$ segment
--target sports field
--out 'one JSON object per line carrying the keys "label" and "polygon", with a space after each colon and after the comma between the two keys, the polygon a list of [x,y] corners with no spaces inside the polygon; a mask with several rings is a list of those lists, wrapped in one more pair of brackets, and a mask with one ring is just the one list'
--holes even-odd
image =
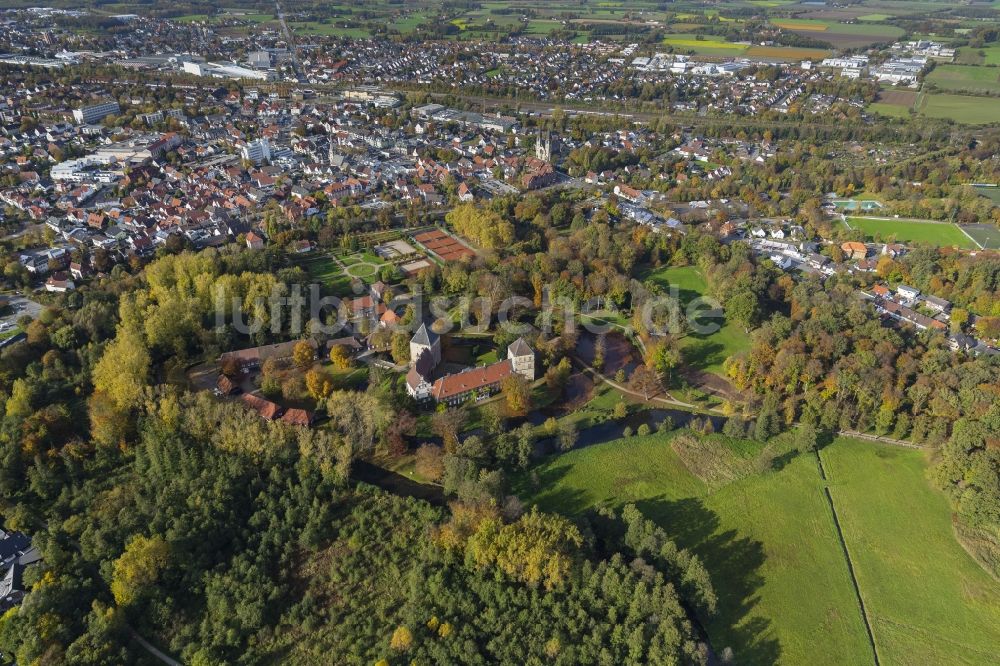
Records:
{"label": "sports field", "polygon": [[961,228],[981,247],[985,249],[989,249],[1000,250],[1000,229],[995,225],[991,223],[985,223],[981,224],[975,224],[965,225]]}
{"label": "sports field", "polygon": [[876,239],[887,241],[893,240],[909,243],[920,243],[942,247],[956,246],[961,248],[974,249],[975,245],[957,226],[951,223],[901,219],[878,219],[867,217],[848,217],[847,222],[850,228]]}
{"label": "sports field", "polygon": [[[544,508],[572,515],[598,505],[617,506],[631,502],[664,527],[682,547],[692,548],[706,564],[720,597],[720,614],[704,622],[714,648],[733,647],[737,664],[815,664],[872,663],[874,659],[814,454],[778,448],[774,460],[711,490],[701,477],[712,470],[680,455],[670,443],[675,434],[654,434],[585,447],[547,460],[519,481],[521,497]],[[985,664],[1000,647],[1000,587],[962,549],[952,535],[947,501],[927,484],[923,452],[840,438],[822,451],[834,501],[870,619],[881,664]],[[767,458],[759,444],[712,436],[720,462]]]}

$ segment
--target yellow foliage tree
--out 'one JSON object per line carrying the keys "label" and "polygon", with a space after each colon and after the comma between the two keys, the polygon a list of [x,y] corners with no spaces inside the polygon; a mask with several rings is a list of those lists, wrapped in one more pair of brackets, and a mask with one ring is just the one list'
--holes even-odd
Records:
{"label": "yellow foliage tree", "polygon": [[344,370],[348,369],[352,366],[353,362],[345,345],[334,345],[330,351],[330,360],[338,370]]}
{"label": "yellow foliage tree", "polygon": [[140,405],[147,384],[151,361],[144,338],[139,331],[130,327],[119,327],[115,340],[107,348],[94,369],[93,380],[95,391],[105,394],[117,409],[124,411]]}
{"label": "yellow foliage tree", "polygon": [[159,536],[149,537],[137,536],[128,543],[123,554],[113,563],[111,589],[117,604],[122,607],[131,605],[140,598],[147,587],[155,582],[168,563],[170,554],[169,544]]}
{"label": "yellow foliage tree", "polygon": [[527,381],[522,375],[516,374],[512,374],[502,380],[501,385],[501,390],[504,396],[509,412],[512,416],[520,416],[526,414],[530,409],[531,403],[530,388]]}
{"label": "yellow foliage tree", "polygon": [[315,350],[309,342],[303,340],[296,343],[293,348],[293,361],[297,367],[304,370],[312,365],[315,359]]}
{"label": "yellow foliage tree", "polygon": [[541,584],[549,591],[562,584],[568,576],[575,552],[584,542],[578,528],[565,518],[557,515],[541,513],[536,508],[515,522],[505,526],[499,519],[484,520],[467,544],[466,557],[479,567],[494,566],[512,578],[534,587]]}
{"label": "yellow foliage tree", "polygon": [[409,650],[412,645],[413,639],[412,633],[405,625],[401,625],[394,630],[390,642],[390,647],[394,650],[402,652]]}
{"label": "yellow foliage tree", "polygon": [[325,372],[317,368],[313,368],[305,373],[305,382],[307,390],[312,397],[317,400],[322,400],[328,397],[332,391],[332,382],[330,376]]}

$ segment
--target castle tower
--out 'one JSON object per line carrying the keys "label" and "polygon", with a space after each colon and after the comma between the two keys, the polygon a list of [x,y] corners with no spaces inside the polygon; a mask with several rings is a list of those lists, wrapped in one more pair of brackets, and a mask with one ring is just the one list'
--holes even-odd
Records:
{"label": "castle tower", "polygon": [[523,376],[529,381],[535,380],[535,355],[533,351],[523,338],[519,338],[508,347],[507,356],[511,362],[513,371]]}
{"label": "castle tower", "polygon": [[[441,363],[441,356],[440,339],[438,335],[429,329],[424,322],[411,339],[410,344],[410,354],[411,364],[415,365],[425,351],[429,353],[430,359],[430,369],[432,369]],[[428,363],[425,359],[421,364]]]}

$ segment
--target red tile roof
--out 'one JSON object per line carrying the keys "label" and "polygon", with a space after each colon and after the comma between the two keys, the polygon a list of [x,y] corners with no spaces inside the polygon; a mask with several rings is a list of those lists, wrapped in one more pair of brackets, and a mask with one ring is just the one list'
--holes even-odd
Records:
{"label": "red tile roof", "polygon": [[448,399],[471,391],[475,391],[485,387],[497,384],[513,372],[511,361],[507,359],[484,367],[480,367],[443,377],[435,381],[432,388],[432,396],[439,401]]}
{"label": "red tile roof", "polygon": [[280,420],[286,424],[302,426],[307,426],[311,425],[313,418],[313,414],[307,410],[295,408],[292,408],[287,410]]}
{"label": "red tile roof", "polygon": [[247,406],[255,411],[264,419],[270,421],[275,419],[281,414],[282,408],[278,405],[271,401],[252,394],[242,394],[239,399]]}

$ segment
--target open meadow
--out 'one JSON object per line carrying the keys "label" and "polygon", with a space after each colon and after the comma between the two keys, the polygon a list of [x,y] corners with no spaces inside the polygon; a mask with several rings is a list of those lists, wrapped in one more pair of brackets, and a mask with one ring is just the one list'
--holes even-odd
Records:
{"label": "open meadow", "polygon": [[[749,348],[749,339],[741,327],[733,323],[721,319],[721,328],[716,332],[704,335],[692,333],[685,336],[681,342],[686,364],[698,370],[723,375],[723,362],[729,357]],[[644,283],[658,285],[666,294],[672,285],[679,290],[678,298],[684,308],[696,298],[708,295],[708,286],[704,276],[699,268],[691,266],[684,267],[665,267],[652,271],[645,276]]]}
{"label": "open meadow", "polygon": [[829,485],[873,630],[881,664],[986,664],[1000,646],[1000,588],[954,540],[946,499],[927,484],[923,452],[840,438],[821,451],[830,479],[823,481],[815,454],[780,445],[772,449],[753,442],[709,436],[713,460],[694,455],[677,443],[689,439],[687,434],[669,433],[615,440],[549,458],[519,480],[521,497],[545,509],[575,515],[597,506],[619,507],[630,502],[663,527],[681,546],[694,550],[712,573],[721,606],[715,618],[702,618],[714,649],[732,646],[737,664],[819,664],[872,663],[873,654],[824,486]]}
{"label": "open meadow", "polygon": [[[942,64],[937,66],[926,78],[927,82],[932,83],[940,89],[952,91],[962,91],[976,93],[991,93],[1000,92],[1000,68],[965,65]],[[993,100],[995,104],[1000,104],[999,100]]]}

